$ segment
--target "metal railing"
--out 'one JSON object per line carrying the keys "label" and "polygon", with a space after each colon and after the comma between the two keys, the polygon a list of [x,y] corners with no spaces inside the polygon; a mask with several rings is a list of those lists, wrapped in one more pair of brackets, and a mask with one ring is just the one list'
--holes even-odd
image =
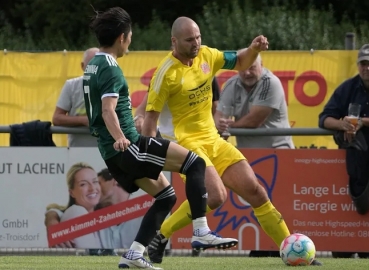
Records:
{"label": "metal railing", "polygon": [[[319,128],[264,128],[250,129],[240,128],[234,129],[236,128],[232,128],[228,130],[230,131],[231,135],[236,136],[326,136],[333,135],[335,131]],[[56,134],[89,134],[89,129],[85,127],[66,127],[52,126],[50,129],[51,133]],[[10,126],[0,126],[0,133],[10,133],[11,131]]]}

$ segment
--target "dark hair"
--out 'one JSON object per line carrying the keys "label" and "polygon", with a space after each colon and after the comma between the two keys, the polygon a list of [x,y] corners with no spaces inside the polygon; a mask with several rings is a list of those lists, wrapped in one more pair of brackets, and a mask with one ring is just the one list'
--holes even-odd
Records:
{"label": "dark hair", "polygon": [[114,7],[109,9],[104,12],[96,12],[95,16],[92,20],[90,27],[94,32],[99,43],[101,47],[112,47],[119,35],[124,34],[124,39],[126,39],[128,35],[131,30],[131,19],[129,14],[123,9],[119,7]]}
{"label": "dark hair", "polygon": [[105,181],[109,181],[113,179],[113,176],[112,176],[107,168],[106,168],[102,170],[98,173],[98,177],[102,177]]}

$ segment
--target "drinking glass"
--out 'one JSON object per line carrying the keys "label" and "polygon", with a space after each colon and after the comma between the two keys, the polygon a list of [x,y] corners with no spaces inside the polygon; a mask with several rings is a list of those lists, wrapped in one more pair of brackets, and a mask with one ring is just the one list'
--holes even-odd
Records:
{"label": "drinking glass", "polygon": [[348,113],[348,117],[347,117],[351,124],[355,127],[354,131],[348,131],[348,133],[355,134],[356,129],[359,122],[359,121],[361,106],[360,104],[352,103],[350,103],[349,106]]}
{"label": "drinking glass", "polygon": [[[234,107],[232,106],[223,106],[222,111],[222,115],[221,119],[228,120],[233,118],[234,111]],[[227,128],[222,134],[223,137],[229,137],[231,135],[229,131],[228,130],[228,126]]]}

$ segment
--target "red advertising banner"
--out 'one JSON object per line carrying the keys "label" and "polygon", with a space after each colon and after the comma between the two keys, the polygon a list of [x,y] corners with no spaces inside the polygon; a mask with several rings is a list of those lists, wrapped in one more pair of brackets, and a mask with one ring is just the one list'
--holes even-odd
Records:
{"label": "red advertising banner", "polygon": [[[302,233],[310,237],[315,243],[317,250],[324,251],[346,251],[367,252],[369,237],[369,215],[362,216],[357,213],[349,194],[344,150],[318,150],[300,149],[296,150],[282,149],[241,149],[249,161],[258,179],[266,189],[275,207],[282,213],[291,233]],[[227,201],[220,207],[208,215],[209,227],[224,236],[239,239],[238,250],[277,250],[276,244],[263,232],[257,221],[249,204],[233,192],[229,190]],[[192,226],[188,226],[174,234],[172,238],[172,249],[191,249],[190,244],[192,232]],[[178,174],[173,174],[172,183],[176,191],[178,199],[175,209],[186,199],[182,181]]]}

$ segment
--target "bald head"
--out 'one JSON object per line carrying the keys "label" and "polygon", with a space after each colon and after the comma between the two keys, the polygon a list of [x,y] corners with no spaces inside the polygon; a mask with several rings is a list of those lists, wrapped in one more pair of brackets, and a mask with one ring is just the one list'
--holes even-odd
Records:
{"label": "bald head", "polygon": [[171,33],[172,35],[171,39],[173,50],[173,56],[180,60],[186,65],[192,65],[192,60],[197,56],[201,46],[201,37],[200,30],[197,24],[191,19],[187,17],[180,17],[175,20],[173,24]]}
{"label": "bald head", "polygon": [[195,21],[187,17],[179,17],[173,22],[171,33],[172,37],[176,37],[176,38],[180,37],[183,33],[187,31],[196,28],[194,29],[199,29],[199,28]]}
{"label": "bald head", "polygon": [[95,55],[99,50],[100,49],[93,47],[95,48],[90,48],[85,51],[83,55],[83,58],[81,64],[82,70],[85,70],[86,67],[89,62]]}

